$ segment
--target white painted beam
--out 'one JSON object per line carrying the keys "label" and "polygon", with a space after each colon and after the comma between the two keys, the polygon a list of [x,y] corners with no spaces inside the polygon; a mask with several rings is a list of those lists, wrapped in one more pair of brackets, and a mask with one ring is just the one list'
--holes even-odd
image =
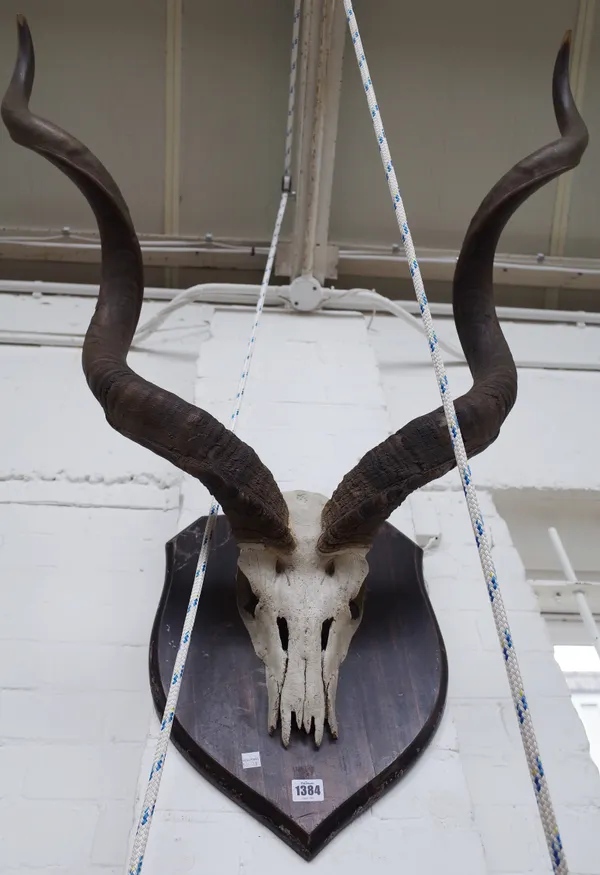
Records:
{"label": "white painted beam", "polygon": [[[180,230],[181,158],[182,67],[182,56],[183,0],[167,0],[166,5],[165,88],[165,161],[164,184],[164,234],[169,235],[178,235]],[[178,272],[176,267],[167,267],[166,274],[167,286],[177,286]]]}
{"label": "white painted beam", "polygon": [[[264,271],[268,250],[267,244],[231,240],[209,243],[189,239],[170,237],[151,240],[140,236],[144,265],[150,267],[186,267],[251,271]],[[497,285],[542,288],[552,287],[577,290],[600,290],[600,259],[590,258],[540,257],[515,254],[498,254],[494,263],[494,281]],[[93,234],[86,235],[85,242],[77,242],[75,231],[62,237],[57,233],[57,240],[41,240],[31,236],[0,236],[0,261],[43,262],[74,264],[100,264],[100,246]],[[404,253],[392,253],[391,249],[340,249],[337,253],[337,274],[376,280],[380,278],[411,279]],[[451,282],[459,251],[422,248],[418,253],[421,272],[426,282]],[[281,276],[289,275],[289,253],[281,252],[276,273]],[[336,277],[328,272],[329,280]]]}
{"label": "white painted beam", "polygon": [[[573,95],[578,108],[582,113],[589,64],[596,0],[580,0],[572,45],[570,79]],[[569,218],[573,180],[572,170],[558,178],[551,231],[549,255],[560,256],[564,255],[568,233]],[[545,302],[547,307],[552,308],[558,306],[560,286],[546,289]]]}
{"label": "white painted beam", "polygon": [[343,57],[346,32],[343,5],[336,0],[306,0],[303,6],[302,32],[300,49],[299,72],[300,76],[298,110],[300,115],[293,186],[296,193],[296,213],[291,243],[280,245],[276,269],[278,274],[295,278],[302,275],[314,276],[321,283],[336,276],[336,249],[328,245],[328,237],[342,77]]}

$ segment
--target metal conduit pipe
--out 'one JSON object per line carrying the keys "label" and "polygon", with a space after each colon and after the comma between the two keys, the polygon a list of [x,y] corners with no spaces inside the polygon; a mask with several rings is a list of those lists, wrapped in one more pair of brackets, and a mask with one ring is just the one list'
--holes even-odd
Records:
{"label": "metal conduit pipe", "polygon": [[[213,267],[216,259],[219,267],[236,269],[249,267],[248,259],[257,270],[264,266],[268,250],[265,243],[215,239],[209,232],[203,239],[182,237],[140,238],[145,264],[178,267],[200,267],[205,263]],[[540,253],[535,255],[498,254],[494,262],[494,279],[501,285],[545,288],[551,286],[557,289],[600,290],[600,258],[571,258]],[[100,249],[99,241],[92,236],[74,232],[67,228],[62,234],[32,235],[0,235],[0,255],[4,260],[53,261],[72,263],[95,263],[99,261]],[[343,275],[398,279],[408,279],[408,269],[405,256],[396,246],[384,247],[336,247],[338,274]],[[422,248],[419,252],[419,262],[426,282],[448,282],[452,280],[458,253],[452,250]]]}

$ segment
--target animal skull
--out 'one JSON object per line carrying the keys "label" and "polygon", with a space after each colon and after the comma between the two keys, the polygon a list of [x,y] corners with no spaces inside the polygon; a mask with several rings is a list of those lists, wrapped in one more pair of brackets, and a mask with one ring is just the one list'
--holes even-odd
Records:
{"label": "animal skull", "polygon": [[[18,16],[18,54],[11,81],[2,102],[2,118],[13,140],[49,160],[78,186],[95,214],[101,239],[102,267],[98,302],[83,344],[82,364],[88,384],[113,428],[201,481],[220,504],[241,550],[239,562],[239,602],[256,651],[266,666],[269,701],[269,726],[272,730],[281,714],[284,744],[289,742],[292,712],[307,731],[314,720],[316,743],[321,741],[325,719],[336,736],[335,699],[339,669],[362,615],[362,597],[367,568],[365,556],[381,524],[413,491],[443,476],[457,464],[442,407],[421,415],[366,453],[342,480],[330,499],[306,493],[282,494],[272,474],[255,452],[208,412],[145,380],[128,366],[127,354],[139,320],[144,290],[142,253],[127,205],[114,179],[84,144],[56,125],[31,113],[29,104],[35,73],[34,47],[27,22]],[[455,268],[452,297],[455,325],[474,384],[454,403],[468,457],[481,453],[495,440],[517,397],[516,367],[494,310],[493,263],[497,243],[508,220],[523,202],[545,184],[577,166],[588,144],[588,130],[576,107],[569,84],[570,33],[558,52],[553,73],[553,102],[561,136],[520,161],[493,186],[470,222]]]}
{"label": "animal skull", "polygon": [[320,553],[317,546],[321,531],[321,516],[328,499],[315,493],[293,492],[284,494],[296,547],[290,555],[278,554],[262,545],[252,544],[241,545],[238,563],[238,608],[252,640],[256,654],[265,664],[268,699],[268,729],[273,733],[281,717],[282,740],[285,747],[289,744],[293,713],[298,727],[310,733],[314,723],[314,738],[318,747],[322,742],[325,720],[334,739],[338,734],[335,706],[339,671],[353,637],[362,619],[365,581],[368,571],[366,556],[368,548],[351,548],[333,556]]}

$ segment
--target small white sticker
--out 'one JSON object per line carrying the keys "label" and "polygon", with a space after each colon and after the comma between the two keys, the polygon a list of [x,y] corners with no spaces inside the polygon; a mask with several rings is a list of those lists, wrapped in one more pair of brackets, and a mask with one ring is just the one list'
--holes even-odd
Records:
{"label": "small white sticker", "polygon": [[260,752],[257,751],[255,752],[242,753],[242,763],[243,769],[257,768],[261,768],[261,763]]}
{"label": "small white sticker", "polygon": [[324,796],[323,779],[305,779],[303,780],[292,780],[292,798],[294,802],[324,802]]}

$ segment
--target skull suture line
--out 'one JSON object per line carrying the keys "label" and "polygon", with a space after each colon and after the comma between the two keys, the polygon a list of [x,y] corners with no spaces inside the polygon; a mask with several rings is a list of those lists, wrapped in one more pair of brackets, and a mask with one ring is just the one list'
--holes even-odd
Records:
{"label": "skull suture line", "polygon": [[319,553],[317,546],[321,532],[321,514],[328,500],[323,496],[303,491],[283,494],[289,510],[290,527],[297,547],[291,554],[279,556],[262,545],[241,545],[238,566],[238,608],[252,640],[256,654],[265,664],[268,699],[268,725],[270,733],[275,730],[280,716],[283,745],[289,745],[293,714],[298,728],[303,727],[308,734],[314,726],[315,743],[320,746],[326,720],[334,738],[338,733],[335,709],[339,670],[362,618],[365,579],[368,573],[367,548],[352,548],[332,556]]}
{"label": "skull suture line", "polygon": [[[2,119],[14,141],[48,159],[80,188],[96,216],[101,240],[102,271],[98,302],[83,344],[83,368],[90,387],[112,427],[201,481],[220,504],[240,547],[240,604],[256,650],[266,664],[269,690],[269,727],[273,727],[280,708],[284,743],[289,742],[292,712],[306,729],[314,722],[317,743],[321,740],[325,718],[336,735],[335,698],[338,673],[362,614],[362,589],[367,570],[365,557],[381,524],[414,491],[455,468],[455,457],[442,407],[416,418],[364,455],[341,482],[329,500],[300,492],[284,498],[272,474],[252,449],[207,412],[143,379],[127,365],[127,355],[139,318],[144,288],[142,253],[125,200],[110,174],[86,146],[57,126],[30,113],[29,104],[35,68],[32,38],[24,18],[18,18],[18,58],[2,106]],[[453,283],[453,311],[457,331],[474,385],[454,403],[469,458],[485,450],[496,438],[516,399],[518,374],[496,315],[493,290],[493,260],[499,238],[510,217],[527,198],[547,183],[577,166],[588,144],[588,131],[574,103],[569,82],[570,34],[557,54],[553,77],[553,101],[561,136],[512,167],[489,192],[471,221],[456,264]],[[482,137],[476,130],[472,140],[478,143]]]}

